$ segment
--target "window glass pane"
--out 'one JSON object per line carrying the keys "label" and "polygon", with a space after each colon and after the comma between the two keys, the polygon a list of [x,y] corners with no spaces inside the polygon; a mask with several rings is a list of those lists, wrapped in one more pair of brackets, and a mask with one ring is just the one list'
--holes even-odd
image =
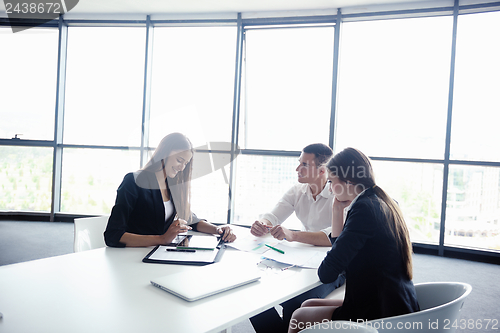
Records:
{"label": "window glass pane", "polygon": [[[297,184],[297,172],[295,171],[298,165],[298,157],[265,156],[247,155],[240,155],[237,159],[236,184],[234,221],[232,223],[244,225],[251,225],[254,221],[258,220],[260,215],[271,211],[279,200],[293,185]],[[293,213],[283,224],[285,227],[299,230],[302,229],[302,224]]]}
{"label": "window glass pane", "polygon": [[498,128],[500,120],[500,100],[499,96],[500,86],[500,41],[500,12],[486,13],[459,16],[458,21],[456,62],[451,147],[451,158],[462,160],[479,160],[500,161],[500,150],[498,146],[500,139]]}
{"label": "window glass pane", "polygon": [[151,109],[150,122],[150,144],[155,145],[166,135],[172,132],[181,132],[188,136],[195,147],[204,145],[208,142],[217,141],[231,141],[233,103],[236,38],[236,27],[169,27],[167,28],[155,28],[152,74]]}
{"label": "window glass pane", "polygon": [[439,164],[399,162],[377,161],[372,161],[377,183],[387,194],[397,201],[402,211],[410,233],[411,242],[439,244],[439,240],[441,211],[441,204],[443,181],[443,166]]}
{"label": "window glass pane", "polygon": [[380,156],[426,158],[444,158],[446,123],[448,100],[452,29],[453,23],[451,17],[426,18],[390,20],[347,23],[343,24],[339,76],[338,118],[336,139],[337,147],[356,147],[371,156]]}
{"label": "window glass pane", "polygon": [[297,150],[312,142],[328,143],[330,124],[334,28],[330,27],[311,28],[247,30],[245,38],[246,46],[244,83],[242,92],[244,96],[241,108],[239,145],[249,149]]}
{"label": "window glass pane", "polygon": [[500,250],[500,168],[492,167],[468,166],[451,166],[449,174],[447,201],[445,240],[445,245],[453,245],[494,250]]}
{"label": "window glass pane", "polygon": [[145,28],[122,28],[70,27],[68,33],[68,49],[64,142],[74,144],[139,146],[142,117],[145,55]]}
{"label": "window glass pane", "polygon": [[33,211],[37,211],[50,212],[51,208],[52,182],[53,148],[22,147],[0,146],[0,210]]}
{"label": "window glass pane", "polygon": [[210,158],[207,153],[196,152],[193,158],[193,165],[194,169],[203,168],[204,172],[198,173],[198,177],[194,171],[191,187],[192,210],[198,217],[214,223],[227,223],[228,199],[230,168],[229,159],[230,161],[230,154],[217,154],[213,153],[211,157],[217,166],[217,161],[227,161],[224,167],[211,172],[212,167],[206,168],[206,163]]}
{"label": "window glass pane", "polygon": [[41,29],[33,28],[14,34],[10,28],[0,28],[0,45],[2,45],[2,52],[0,52],[0,64],[2,64],[2,71],[0,83],[0,100],[2,105],[0,109],[0,138],[14,138],[17,133],[21,139],[53,140],[54,136],[55,103],[56,99],[58,48],[58,29]]}
{"label": "window glass pane", "polygon": [[114,205],[116,197],[116,191],[118,187],[127,173],[135,171],[139,169],[139,162],[140,156],[139,151],[96,149],[80,149],[66,148],[63,152],[62,187],[61,196],[61,212],[77,213],[82,214],[110,214],[111,210]]}

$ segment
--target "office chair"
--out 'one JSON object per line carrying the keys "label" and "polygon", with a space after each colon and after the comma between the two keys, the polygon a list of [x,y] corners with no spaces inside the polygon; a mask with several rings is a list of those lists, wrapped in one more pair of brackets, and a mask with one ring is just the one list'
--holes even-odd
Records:
{"label": "office chair", "polygon": [[110,215],[105,215],[103,216],[92,217],[86,218],[78,218],[74,220],[74,252],[84,251],[103,247],[107,246],[105,244],[103,233],[106,227]]}
{"label": "office chair", "polygon": [[[424,332],[443,333],[451,333],[456,331],[457,326],[460,327],[459,315],[465,300],[472,290],[471,285],[465,283],[455,282],[433,282],[416,284],[415,287],[418,302],[420,307],[420,311],[408,314],[369,321],[364,323],[360,323],[362,327],[370,327],[376,329],[376,332],[399,332],[420,333]],[[314,331],[331,332],[344,332],[334,329],[321,329],[321,324],[313,327]],[[304,330],[300,332],[309,332],[309,330]]]}
{"label": "office chair", "polygon": [[[392,332],[396,331],[411,332],[421,332],[426,331],[436,333],[451,333],[456,331],[459,316],[465,300],[472,290],[471,285],[465,283],[455,282],[433,282],[431,283],[421,283],[415,285],[420,311],[414,313],[370,321],[368,323],[373,325],[380,332]],[[382,326],[382,320],[384,323],[383,328]]]}
{"label": "office chair", "polygon": [[374,328],[368,325],[360,324],[354,322],[344,321],[331,321],[317,324],[309,328],[300,331],[299,333],[320,332],[345,333],[350,333],[354,332],[361,333],[377,333],[378,331]]}

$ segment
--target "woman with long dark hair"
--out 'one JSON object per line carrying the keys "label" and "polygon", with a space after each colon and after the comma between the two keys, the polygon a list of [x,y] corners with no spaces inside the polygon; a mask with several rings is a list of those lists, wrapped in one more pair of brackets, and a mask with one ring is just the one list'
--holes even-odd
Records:
{"label": "woman with long dark hair", "polygon": [[344,301],[313,299],[304,302],[301,308],[295,311],[289,326],[289,332],[296,332],[312,323],[328,320],[366,321],[410,313],[419,310],[415,290],[412,281],[412,248],[407,227],[397,203],[386,194],[376,183],[371,163],[368,157],[355,148],[347,148],[334,156],[327,165],[331,190],[335,197],[333,207],[333,224],[344,218],[346,209],[346,220],[342,231],[318,269],[318,275],[322,283],[331,283],[345,270],[346,278],[346,291]]}
{"label": "woman with long dark hair", "polygon": [[107,246],[122,247],[129,246],[133,247],[163,245],[171,243],[178,234],[192,229],[202,232],[223,235],[224,240],[230,242],[236,239],[229,226],[218,227],[204,220],[200,219],[191,212],[190,201],[190,183],[192,171],[194,150],[189,139],[181,133],[172,133],[163,138],[147,164],[139,171],[127,174],[118,189],[115,205],[112,210],[104,236]]}

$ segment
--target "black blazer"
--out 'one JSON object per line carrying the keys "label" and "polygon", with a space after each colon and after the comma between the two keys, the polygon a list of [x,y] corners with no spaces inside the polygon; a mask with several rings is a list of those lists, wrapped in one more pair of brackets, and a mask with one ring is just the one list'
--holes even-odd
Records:
{"label": "black blazer", "polygon": [[[117,191],[117,195],[114,207],[112,209],[104,235],[105,241],[108,246],[117,247],[125,247],[125,244],[119,241],[125,232],[143,235],[161,235],[165,233],[173,221],[175,216],[175,207],[174,214],[165,222],[165,209],[161,193],[154,173],[142,171],[135,173],[127,173]],[[193,213],[193,230],[196,230],[196,224],[199,220]]]}
{"label": "black blazer", "polygon": [[343,305],[335,310],[332,317],[333,320],[372,320],[414,312],[419,310],[414,286],[411,280],[406,276],[404,263],[401,255],[397,249],[395,239],[387,228],[381,205],[386,205],[376,195],[372,189],[367,189],[355,202],[348,213],[343,230],[324,259],[318,270],[318,275],[323,283],[333,282],[342,271],[346,270],[346,292]]}

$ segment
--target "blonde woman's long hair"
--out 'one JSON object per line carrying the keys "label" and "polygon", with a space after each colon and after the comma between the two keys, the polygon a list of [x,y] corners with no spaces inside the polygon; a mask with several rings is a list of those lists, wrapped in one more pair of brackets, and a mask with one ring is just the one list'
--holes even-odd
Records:
{"label": "blonde woman's long hair", "polygon": [[334,156],[329,162],[327,166],[331,173],[338,177],[341,181],[350,182],[357,186],[364,188],[373,188],[375,193],[379,199],[385,203],[381,205],[385,216],[388,228],[395,239],[399,250],[402,256],[408,278],[412,280],[412,245],[410,239],[408,230],[401,210],[396,202],[382,189],[376,185],[373,169],[369,158],[357,149],[351,148],[347,148]]}
{"label": "blonde woman's long hair", "polygon": [[[192,174],[193,164],[193,157],[185,167],[184,170],[178,172],[174,178],[166,177],[165,181],[175,207],[177,215],[180,218],[190,222],[192,218],[192,215],[190,205],[190,182]],[[193,147],[189,139],[184,135],[180,133],[171,133],[163,138],[155,150],[152,156],[146,165],[140,170],[154,173],[163,169],[168,159],[172,152],[189,151],[194,155]]]}

